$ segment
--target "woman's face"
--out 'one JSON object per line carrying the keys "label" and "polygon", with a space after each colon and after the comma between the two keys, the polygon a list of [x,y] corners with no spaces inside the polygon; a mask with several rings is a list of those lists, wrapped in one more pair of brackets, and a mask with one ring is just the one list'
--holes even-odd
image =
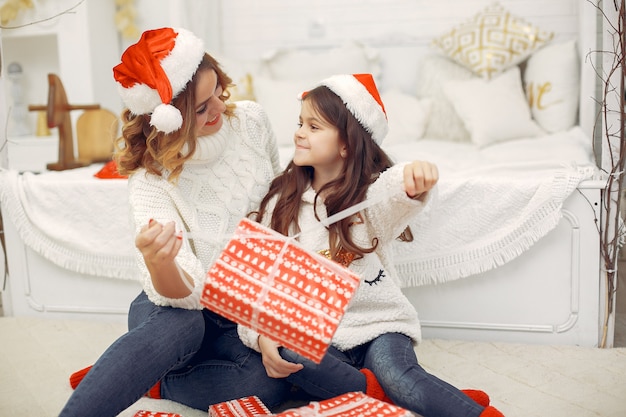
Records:
{"label": "woman's face", "polygon": [[224,102],[220,99],[223,89],[218,83],[217,73],[213,70],[199,72],[196,87],[196,101],[195,106],[196,118],[197,136],[204,136],[213,134],[219,131],[223,122],[223,114],[226,109]]}

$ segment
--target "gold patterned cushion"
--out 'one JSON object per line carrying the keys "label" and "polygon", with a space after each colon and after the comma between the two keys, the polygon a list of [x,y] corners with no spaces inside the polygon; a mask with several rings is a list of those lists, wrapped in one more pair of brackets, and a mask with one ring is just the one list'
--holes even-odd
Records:
{"label": "gold patterned cushion", "polygon": [[454,60],[480,76],[487,79],[521,62],[553,38],[554,33],[542,30],[518,17],[512,15],[497,2],[488,6],[472,18],[433,40],[433,44]]}

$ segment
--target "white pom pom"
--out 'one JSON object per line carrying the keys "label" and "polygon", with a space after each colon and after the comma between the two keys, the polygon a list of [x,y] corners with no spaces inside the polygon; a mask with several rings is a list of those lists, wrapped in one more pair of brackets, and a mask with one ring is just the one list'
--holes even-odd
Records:
{"label": "white pom pom", "polygon": [[168,134],[181,128],[183,120],[180,111],[172,105],[160,104],[154,110],[151,116],[150,124],[155,127],[160,131]]}

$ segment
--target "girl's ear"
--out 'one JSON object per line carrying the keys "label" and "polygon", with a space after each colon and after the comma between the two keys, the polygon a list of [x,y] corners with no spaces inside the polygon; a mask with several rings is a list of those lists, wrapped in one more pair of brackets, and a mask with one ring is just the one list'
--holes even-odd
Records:
{"label": "girl's ear", "polygon": [[346,159],[348,155],[347,147],[344,144],[341,148],[340,152],[340,156],[344,159]]}

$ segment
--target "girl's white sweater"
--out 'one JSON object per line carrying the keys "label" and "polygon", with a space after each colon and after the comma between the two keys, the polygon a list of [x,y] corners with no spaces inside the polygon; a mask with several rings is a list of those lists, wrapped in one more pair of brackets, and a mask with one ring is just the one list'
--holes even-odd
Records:
{"label": "girl's white sweater", "polygon": [[[416,345],[421,339],[421,330],[417,314],[413,306],[402,292],[398,282],[393,260],[391,244],[405,228],[410,218],[423,211],[437,189],[430,190],[423,202],[409,198],[404,191],[402,175],[404,164],[398,164],[381,174],[375,183],[368,188],[368,197],[388,193],[390,198],[364,210],[364,222],[350,227],[356,242],[363,247],[371,247],[373,239],[377,238],[379,242],[377,250],[352,262],[349,268],[361,277],[361,281],[332,340],[332,345],[341,350],[347,350],[370,341],[384,333],[396,332],[410,336]],[[300,244],[307,249],[316,252],[329,248],[327,228],[310,226],[318,221],[315,217],[313,202],[316,193],[310,188],[302,195],[303,204],[299,214],[301,230],[311,232],[300,235],[298,239]],[[258,351],[258,333],[243,326],[238,326],[240,337],[246,345]],[[326,209],[318,200],[317,214],[321,220],[326,218]],[[269,215],[265,215],[264,222],[268,223],[275,200],[270,203]],[[413,235],[420,232],[413,229]]]}

